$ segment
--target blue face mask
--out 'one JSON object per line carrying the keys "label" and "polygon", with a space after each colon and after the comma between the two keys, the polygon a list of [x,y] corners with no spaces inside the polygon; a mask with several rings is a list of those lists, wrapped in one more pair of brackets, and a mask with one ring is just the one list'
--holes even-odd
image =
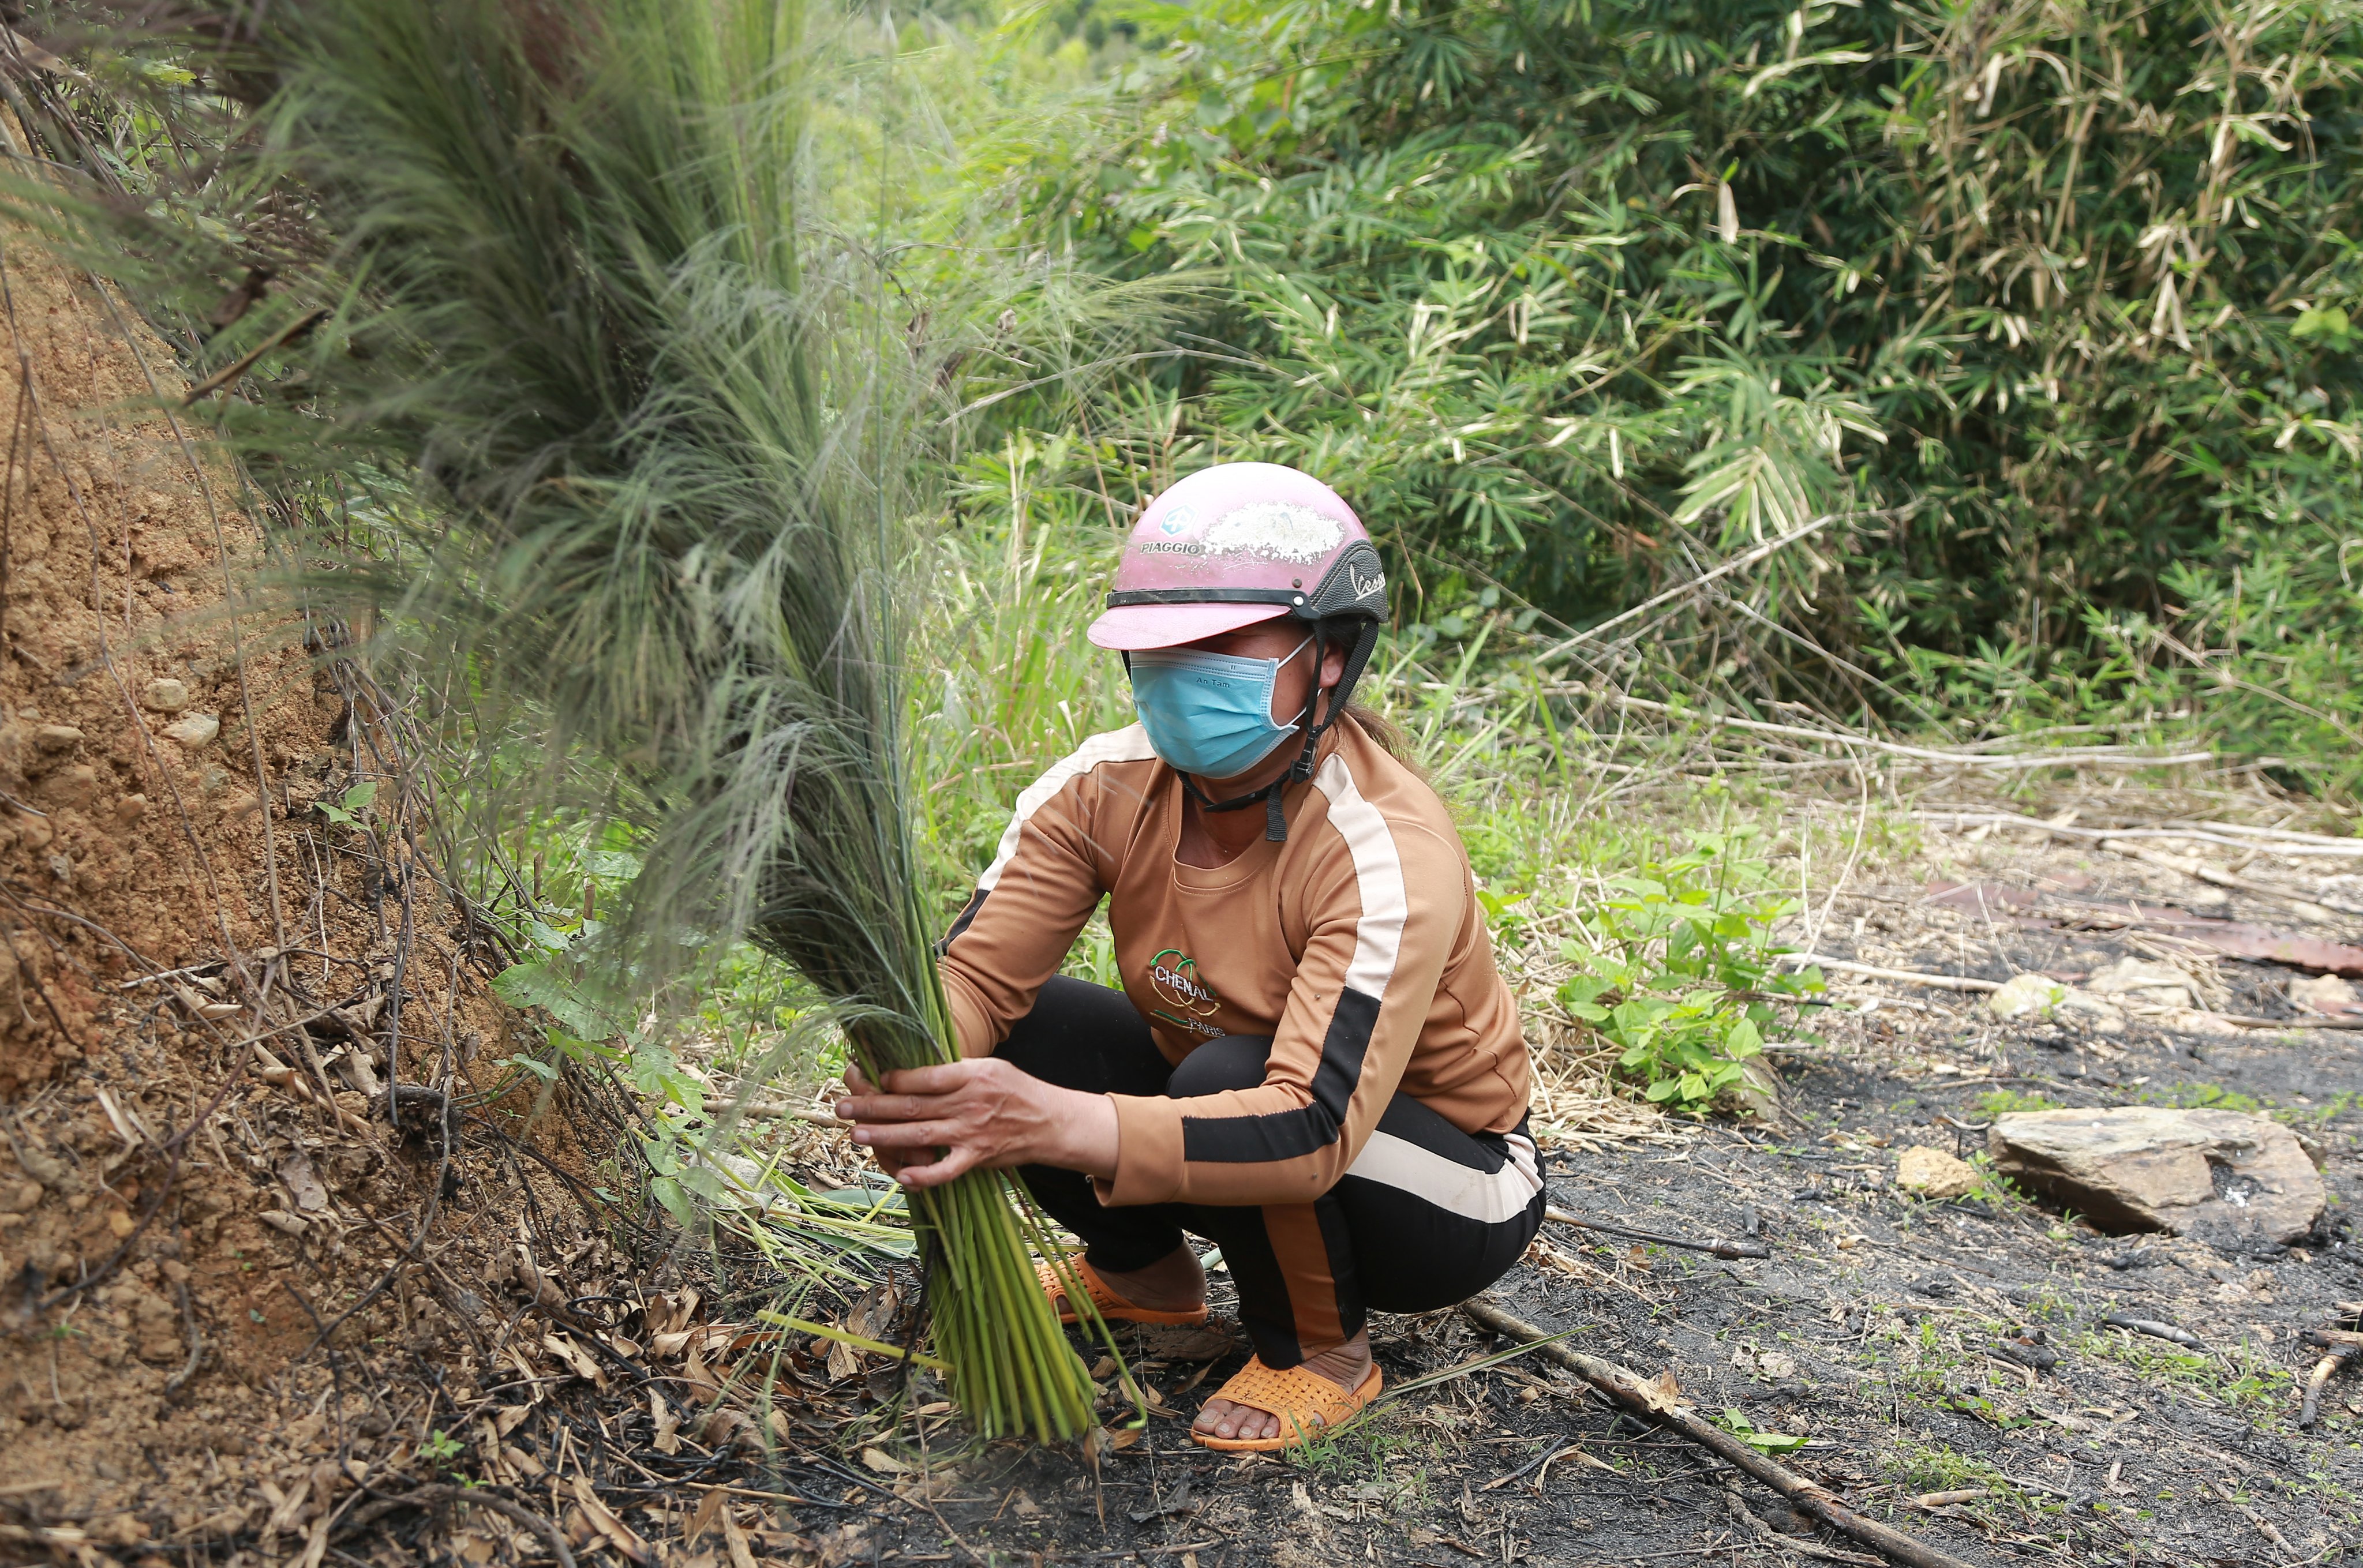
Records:
{"label": "blue face mask", "polygon": [[1279,669],[1313,640],[1309,636],[1284,658],[1260,659],[1184,649],[1149,650],[1131,655],[1130,670],[1137,712],[1158,756],[1179,770],[1214,779],[1235,778],[1253,768],[1298,731],[1294,723],[1275,723],[1270,715]]}

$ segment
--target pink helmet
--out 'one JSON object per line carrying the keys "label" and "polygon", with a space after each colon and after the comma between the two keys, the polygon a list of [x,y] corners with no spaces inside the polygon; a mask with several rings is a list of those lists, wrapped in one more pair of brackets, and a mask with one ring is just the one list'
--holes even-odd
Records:
{"label": "pink helmet", "polygon": [[1211,467],[1179,480],[1148,505],[1124,547],[1106,610],[1088,629],[1090,640],[1104,648],[1127,652],[1174,646],[1284,615],[1313,623],[1344,617],[1376,623],[1386,616],[1385,579],[1380,557],[1355,513],[1334,491],[1299,469],[1274,464],[1245,461]]}

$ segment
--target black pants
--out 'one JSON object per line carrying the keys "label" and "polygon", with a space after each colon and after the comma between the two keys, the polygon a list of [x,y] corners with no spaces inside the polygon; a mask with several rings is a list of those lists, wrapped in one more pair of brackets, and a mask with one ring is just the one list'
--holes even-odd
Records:
{"label": "black pants", "polygon": [[[1341,1342],[1361,1331],[1369,1309],[1417,1313],[1453,1305],[1493,1283],[1521,1256],[1542,1222],[1545,1197],[1525,1122],[1512,1134],[1465,1133],[1415,1099],[1397,1094],[1354,1165],[1329,1192],[1311,1203],[1249,1207],[1169,1204],[1106,1208],[1081,1173],[1031,1165],[1017,1172],[1041,1208],[1085,1242],[1088,1260],[1103,1272],[1137,1270],[1173,1252],[1190,1231],[1217,1244],[1237,1287],[1241,1318],[1263,1363],[1279,1369],[1297,1364],[1312,1348]],[[1035,1077],[1083,1092],[1188,1098],[1258,1086],[1264,1080],[1268,1037],[1227,1036],[1201,1044],[1176,1068],[1159,1053],[1147,1024],[1122,992],[1060,977],[1050,980],[996,1054]]]}

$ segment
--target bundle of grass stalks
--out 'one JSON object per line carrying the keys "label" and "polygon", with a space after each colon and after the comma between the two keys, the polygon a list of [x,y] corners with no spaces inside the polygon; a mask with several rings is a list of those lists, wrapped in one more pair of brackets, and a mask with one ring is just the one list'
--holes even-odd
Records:
{"label": "bundle of grass stalks", "polygon": [[[517,0],[313,0],[244,13],[186,58],[198,78],[165,112],[217,118],[210,223],[180,222],[171,203],[85,203],[109,243],[87,250],[166,313],[261,260],[287,282],[200,351],[221,365],[324,307],[318,326],[274,351],[280,374],[220,408],[220,429],[273,478],[376,531],[380,547],[306,586],[351,592],[427,636],[411,650],[464,679],[485,725],[599,764],[612,812],[640,826],[649,849],[627,918],[643,981],[675,951],[741,931],[796,967],[823,995],[869,1076],[954,1057],[907,809],[900,651],[915,595],[902,576],[927,497],[942,356],[912,326],[929,317],[893,293],[878,252],[832,229],[815,194],[815,119],[846,79],[825,68],[796,6],[771,0],[582,0],[562,8]],[[1045,1239],[1007,1176],[980,1172],[910,1198],[929,1273],[926,1300],[956,1397],[982,1430],[1071,1437],[1090,1424],[1093,1386],[1037,1286],[1029,1252]],[[19,181],[19,213],[55,213]]]}

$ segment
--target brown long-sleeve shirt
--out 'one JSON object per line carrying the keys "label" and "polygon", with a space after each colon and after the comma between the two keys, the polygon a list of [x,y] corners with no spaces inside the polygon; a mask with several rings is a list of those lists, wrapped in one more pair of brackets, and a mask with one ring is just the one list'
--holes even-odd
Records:
{"label": "brown long-sleeve shirt", "polygon": [[1114,1205],[1180,1200],[1230,1205],[1305,1202],[1326,1191],[1350,1166],[1392,1094],[1406,1091],[1465,1132],[1509,1132],[1526,1111],[1530,1066],[1514,1001],[1496,969],[1464,848],[1435,791],[1348,720],[1333,729],[1314,779],[1287,790],[1285,843],[1259,842],[1221,868],[1188,867],[1176,858],[1183,794],[1179,774],[1155,756],[1139,726],[1093,736],[1021,794],[1013,820],[945,948],[943,977],[963,1055],[988,1055],[1028,1010],[1104,895],[1124,988],[1175,1065],[1204,1041],[1233,1033],[1272,1037],[1265,1082],[1258,1088],[1187,1099],[1113,1096],[1119,1120],[1118,1171],[1101,1197]]}

